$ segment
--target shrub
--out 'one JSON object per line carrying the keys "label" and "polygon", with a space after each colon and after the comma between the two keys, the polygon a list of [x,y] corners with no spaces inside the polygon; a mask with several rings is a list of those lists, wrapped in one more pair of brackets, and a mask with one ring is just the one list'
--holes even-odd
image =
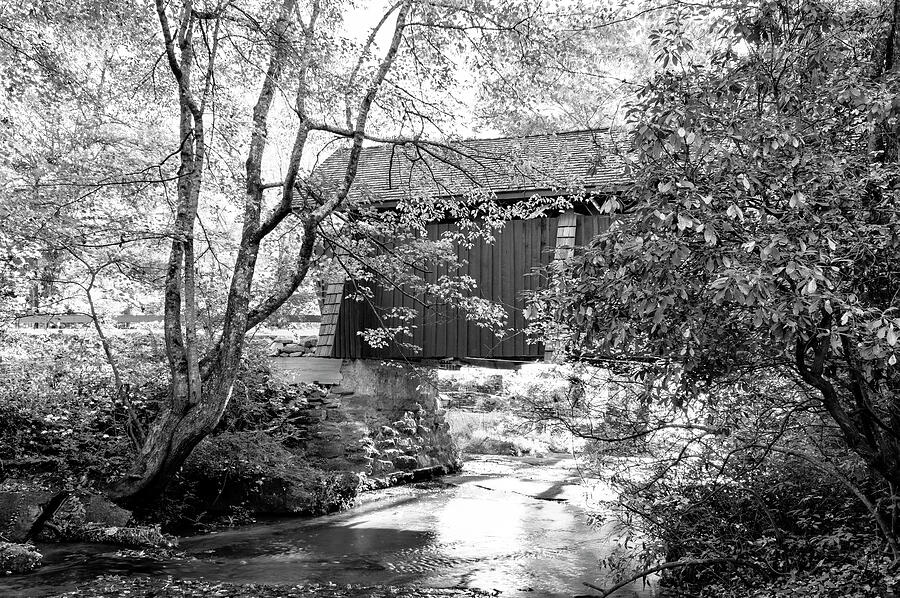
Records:
{"label": "shrub", "polygon": [[[96,335],[86,333],[56,333],[37,335],[0,330],[0,456],[11,468],[6,475],[42,473],[55,483],[65,483],[80,479],[89,484],[101,485],[124,470],[131,458],[129,442],[125,429],[128,411],[124,401],[115,391],[110,368]],[[164,379],[162,358],[150,335],[138,333],[112,337],[129,398],[140,417],[146,419],[156,408],[156,399],[163,391],[159,381]]]}
{"label": "shrub", "polygon": [[[704,449],[695,450],[680,460],[646,468],[646,476],[628,486],[622,500],[623,509],[631,515],[650,549],[643,556],[646,564],[662,561],[731,557],[743,561],[743,565],[718,564],[714,566],[670,569],[662,575],[665,585],[706,597],[814,596],[824,598],[882,596],[889,560],[871,513],[845,483],[824,472],[822,467],[790,453],[740,450],[741,441],[715,437]],[[868,495],[876,492],[878,482],[866,476],[864,467],[852,468],[853,460],[848,454],[843,462],[845,481]],[[799,437],[793,439],[798,453],[814,449],[812,444],[803,445]]]}

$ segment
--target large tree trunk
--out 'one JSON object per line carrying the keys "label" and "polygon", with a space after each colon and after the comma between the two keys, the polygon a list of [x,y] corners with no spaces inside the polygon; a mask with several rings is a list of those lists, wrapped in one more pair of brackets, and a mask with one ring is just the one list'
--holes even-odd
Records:
{"label": "large tree trunk", "polygon": [[128,475],[116,485],[112,492],[113,497],[133,508],[145,505],[162,492],[175,473],[179,470],[198,443],[214,430],[228,404],[235,377],[236,366],[223,370],[217,369],[204,381],[199,402],[189,400],[190,396],[186,391],[188,384],[186,371],[178,373],[170,388],[180,396],[170,396],[163,410],[155,419]]}

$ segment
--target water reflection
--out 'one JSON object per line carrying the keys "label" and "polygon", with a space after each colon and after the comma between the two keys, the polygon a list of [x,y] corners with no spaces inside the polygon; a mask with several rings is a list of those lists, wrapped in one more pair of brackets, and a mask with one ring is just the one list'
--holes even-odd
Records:
{"label": "water reflection", "polygon": [[495,552],[520,545],[525,535],[524,526],[528,519],[526,506],[520,501],[512,501],[503,496],[483,496],[490,493],[481,492],[482,496],[466,496],[464,492],[457,490],[455,500],[445,501],[438,510],[435,519],[435,529],[441,543],[448,546],[458,545],[469,549],[472,556],[484,556],[485,551]]}

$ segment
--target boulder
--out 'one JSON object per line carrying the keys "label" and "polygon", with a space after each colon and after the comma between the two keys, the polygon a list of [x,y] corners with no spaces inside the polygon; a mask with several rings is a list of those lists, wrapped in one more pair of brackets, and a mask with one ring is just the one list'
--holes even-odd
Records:
{"label": "boulder", "polygon": [[27,573],[36,569],[41,565],[42,555],[35,550],[33,546],[6,542],[0,542],[0,575],[6,575]]}
{"label": "boulder", "polygon": [[396,449],[386,449],[382,451],[382,456],[386,459],[393,461],[394,459],[402,454],[400,450]]}
{"label": "boulder", "polygon": [[396,468],[402,470],[412,470],[418,468],[418,461],[416,457],[404,455],[399,455],[401,456],[397,456],[393,459],[393,463]]}
{"label": "boulder", "polygon": [[318,336],[311,336],[302,340],[302,343],[305,347],[310,348],[316,347],[318,343]]}
{"label": "boulder", "polygon": [[87,524],[80,529],[80,535],[78,539],[82,541],[134,547],[169,548],[177,546],[177,540],[173,537],[163,534],[158,526],[138,526],[128,527],[106,526],[95,524]]}
{"label": "boulder", "polygon": [[25,490],[21,491],[0,491],[0,536],[12,542],[21,542],[26,539],[33,526],[43,512],[45,506],[49,504],[55,493],[41,490]]}
{"label": "boulder", "polygon": [[7,540],[14,542],[21,542],[27,539],[32,532],[37,532],[37,538],[44,540],[78,540],[82,537],[80,531],[85,525],[92,525],[120,527],[126,525],[132,518],[131,512],[119,507],[103,496],[81,491],[73,493],[38,490],[11,490],[0,492],[0,535]]}
{"label": "boulder", "polygon": [[380,459],[375,459],[372,465],[372,471],[373,475],[390,472],[394,470],[394,466],[392,462],[388,460]]}
{"label": "boulder", "polygon": [[105,497],[93,494],[80,497],[85,509],[85,522],[88,523],[119,527],[124,526],[129,523],[132,518],[131,512],[115,504]]}
{"label": "boulder", "polygon": [[59,540],[66,541],[81,541],[87,539],[84,530],[89,527],[108,528],[122,528],[128,524],[132,518],[131,512],[116,505],[106,498],[102,496],[85,492],[77,492],[66,497],[48,520],[49,524],[40,531],[38,538],[45,541]]}

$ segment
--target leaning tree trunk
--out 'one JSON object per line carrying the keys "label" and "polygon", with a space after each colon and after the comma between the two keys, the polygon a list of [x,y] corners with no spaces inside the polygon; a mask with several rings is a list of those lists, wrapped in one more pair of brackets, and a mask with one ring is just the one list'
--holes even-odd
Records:
{"label": "leaning tree trunk", "polygon": [[188,385],[187,372],[179,372],[173,375],[169,398],[162,412],[156,416],[130,472],[113,490],[112,496],[132,507],[141,507],[161,494],[172,477],[179,470],[198,443],[215,429],[227,407],[240,358],[240,349],[230,354],[229,367],[222,367],[223,363],[205,376],[199,401],[190,400],[191,393],[184,392]]}
{"label": "leaning tree trunk", "polygon": [[[185,0],[177,28],[170,27],[166,3],[162,0],[155,0],[166,52],[166,58],[178,87],[180,118],[179,176],[177,186],[178,203],[165,287],[165,335],[170,374],[169,394],[160,413],[154,419],[129,474],[113,488],[112,495],[123,503],[136,507],[159,495],[199,442],[215,429],[227,405],[242,353],[248,318],[250,293],[256,259],[262,237],[259,233],[262,200],[261,165],[266,139],[266,118],[275,95],[287,50],[286,32],[291,22],[294,0],[283,0],[271,37],[273,50],[253,114],[253,126],[247,163],[247,190],[242,237],[229,293],[222,337],[201,361],[198,347],[194,234],[206,155],[204,117],[207,96],[213,84],[217,39],[208,47],[207,66],[201,86],[193,85],[192,78],[196,63],[192,38],[199,18],[191,0]],[[270,228],[275,226],[290,212],[290,197],[287,193]],[[213,14],[216,33],[224,7]]]}
{"label": "leaning tree trunk", "polygon": [[212,395],[205,393],[204,400],[193,404],[185,401],[172,401],[156,418],[136,459],[135,466],[129,474],[113,491],[113,496],[123,500],[132,506],[139,506],[146,503],[148,499],[159,495],[199,442],[215,428],[228,401],[228,393]]}

